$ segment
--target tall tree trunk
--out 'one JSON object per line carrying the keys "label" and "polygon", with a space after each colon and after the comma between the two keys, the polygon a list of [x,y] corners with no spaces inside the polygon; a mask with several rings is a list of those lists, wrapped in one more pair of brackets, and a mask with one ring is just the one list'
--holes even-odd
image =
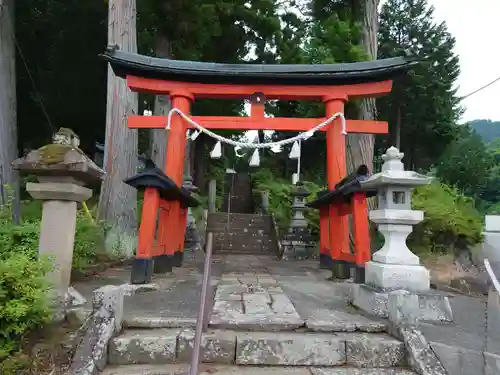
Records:
{"label": "tall tree trunk", "polygon": [[[160,169],[164,170],[166,163],[166,155],[169,132],[164,129],[150,129],[150,157]],[[171,108],[170,100],[168,95],[155,95],[154,109],[153,111],[155,116],[166,116]],[[156,39],[155,53],[157,57],[171,58],[171,48],[170,43],[167,37],[159,33]]]}
{"label": "tall tree trunk", "polygon": [[[367,165],[370,171],[373,171],[373,163],[375,139],[374,134],[350,134],[347,136],[346,149],[347,172],[351,173],[361,164]],[[363,45],[368,58],[373,60],[377,58],[377,53],[378,43],[377,39],[378,29],[378,8],[379,0],[359,0],[359,4],[362,11],[359,15],[363,26]],[[363,120],[374,120],[377,116],[377,111],[375,99],[365,99],[361,101],[359,111],[359,118]],[[368,210],[376,208],[376,199],[368,199]],[[350,243],[354,248],[354,239],[350,230]]]}
{"label": "tall tree trunk", "polygon": [[0,2],[0,205],[7,203],[8,199],[12,197],[14,221],[18,222],[20,214],[19,177],[18,172],[12,169],[11,164],[18,156],[17,145],[17,115],[16,92],[15,49],[14,4],[14,0],[4,0]]}
{"label": "tall tree trunk", "polygon": [[[366,164],[372,170],[373,165],[374,147],[374,135],[368,134],[351,134],[347,136],[347,169],[350,174],[359,164]],[[363,26],[363,44],[366,52],[370,59],[377,59],[378,9],[379,0],[360,0],[362,6],[361,19]],[[374,120],[377,115],[376,103],[374,99],[366,99],[361,102],[359,114],[360,119],[367,120]]]}
{"label": "tall tree trunk", "polygon": [[[127,128],[127,116],[138,113],[137,94],[131,92],[126,85],[126,81],[115,76],[110,67],[108,68],[107,109],[104,166],[106,177],[102,187],[99,204],[100,219],[105,220],[111,227],[106,240],[107,250],[117,252],[121,255],[132,256],[136,246],[137,232],[137,194],[136,190],[123,183],[124,179],[136,173],[138,162],[138,132]],[[108,39],[108,45],[118,45],[122,51],[137,52],[136,25],[136,0],[109,0]]]}
{"label": "tall tree trunk", "polygon": [[401,147],[401,106],[399,102],[397,104],[396,123],[395,122],[394,136],[394,144],[396,148],[400,149]]}

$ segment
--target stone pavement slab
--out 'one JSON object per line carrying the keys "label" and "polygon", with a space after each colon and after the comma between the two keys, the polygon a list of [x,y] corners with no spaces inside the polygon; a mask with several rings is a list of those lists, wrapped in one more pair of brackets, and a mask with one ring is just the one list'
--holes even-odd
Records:
{"label": "stone pavement slab", "polygon": [[160,329],[158,330],[129,330],[119,336],[114,338],[110,341],[108,362],[113,365],[142,364],[151,364],[170,363],[174,362],[176,358],[177,340],[179,331],[174,329]]}
{"label": "stone pavement slab", "polygon": [[210,326],[216,328],[281,331],[295,329],[305,324],[297,313],[292,303],[272,276],[263,272],[242,272],[237,274],[223,274],[217,288],[210,322]]}
{"label": "stone pavement slab", "polygon": [[329,369],[319,368],[311,369],[312,375],[415,375],[415,373],[409,370],[403,369],[367,369],[347,368]]}
{"label": "stone pavement slab", "polygon": [[[335,368],[316,368],[294,367],[295,368],[275,366],[270,367],[252,366],[224,366],[201,365],[199,375],[206,375],[210,374],[217,375],[415,375],[415,373],[406,369],[361,369],[349,367]],[[140,365],[116,367],[106,368],[102,375],[188,375],[188,365],[177,365]]]}
{"label": "stone pavement slab", "polygon": [[313,331],[324,332],[352,332],[356,331],[373,332],[381,332],[386,330],[388,321],[364,315],[358,310],[349,305],[350,295],[353,284],[349,283],[337,283],[325,280],[321,281],[307,275],[302,276],[276,276],[276,277],[284,292],[294,305],[301,318],[305,320],[307,328]]}

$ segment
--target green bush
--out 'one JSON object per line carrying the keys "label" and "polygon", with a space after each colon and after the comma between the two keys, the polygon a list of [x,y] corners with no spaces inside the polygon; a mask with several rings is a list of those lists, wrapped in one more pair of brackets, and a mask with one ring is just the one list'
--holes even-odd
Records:
{"label": "green bush", "polygon": [[10,353],[17,349],[24,334],[40,326],[50,318],[50,308],[48,296],[49,286],[45,277],[46,273],[51,269],[48,260],[34,260],[31,256],[21,253],[7,253],[2,257],[0,264],[0,360],[10,355]]}
{"label": "green bush", "polygon": [[[2,360],[18,350],[23,336],[42,325],[50,318],[50,301],[48,297],[50,286],[47,282],[45,276],[50,269],[51,262],[47,259],[38,260],[38,251],[41,214],[41,203],[32,201],[25,201],[22,205],[23,220],[19,225],[15,225],[11,219],[10,204],[0,207],[0,373],[14,373],[9,368],[17,366],[16,362]],[[73,269],[82,270],[100,260],[100,255],[104,253],[104,235],[105,228],[99,224],[95,224],[92,218],[79,211],[77,219],[73,260]]]}
{"label": "green bush", "polygon": [[442,183],[435,182],[429,185],[416,189],[412,196],[412,205],[414,209],[421,210],[425,212],[424,221],[416,226],[408,241],[416,252],[448,252],[466,248],[477,243],[482,240],[482,218],[480,214],[474,207],[474,200],[458,192],[458,190]]}
{"label": "green bush", "polygon": [[37,256],[39,223],[32,221],[26,221],[19,225],[14,225],[11,220],[10,204],[0,207],[0,360],[6,358],[19,347],[22,336],[47,321],[50,316],[48,293],[50,287],[45,278],[46,273],[50,270],[50,263],[46,260],[38,260]]}
{"label": "green bush", "polygon": [[72,269],[83,270],[89,266],[94,264],[105,255],[105,226],[97,224],[83,213],[79,212],[77,216],[74,251]]}

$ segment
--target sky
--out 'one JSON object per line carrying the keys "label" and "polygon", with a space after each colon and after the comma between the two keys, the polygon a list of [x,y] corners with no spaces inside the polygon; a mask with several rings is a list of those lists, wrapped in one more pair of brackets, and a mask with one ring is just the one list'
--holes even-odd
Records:
{"label": "sky", "polygon": [[[458,96],[464,96],[499,77],[500,77],[500,23],[499,19],[500,13],[500,0],[428,0],[435,8],[435,14],[436,20],[445,21],[449,31],[456,39],[455,53],[459,56],[460,60],[461,73],[458,82]],[[463,104],[466,110],[461,121],[465,122],[475,119],[483,119],[500,120],[500,80],[494,84],[464,100]]]}

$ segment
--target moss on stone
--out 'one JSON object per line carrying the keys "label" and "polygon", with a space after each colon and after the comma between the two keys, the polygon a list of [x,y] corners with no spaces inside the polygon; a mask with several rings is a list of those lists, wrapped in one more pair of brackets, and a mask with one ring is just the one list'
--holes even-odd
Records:
{"label": "moss on stone", "polygon": [[49,144],[42,147],[38,150],[40,157],[40,163],[48,165],[56,164],[60,163],[64,161],[64,156],[70,151],[74,149],[74,147],[70,145],[60,144]]}

